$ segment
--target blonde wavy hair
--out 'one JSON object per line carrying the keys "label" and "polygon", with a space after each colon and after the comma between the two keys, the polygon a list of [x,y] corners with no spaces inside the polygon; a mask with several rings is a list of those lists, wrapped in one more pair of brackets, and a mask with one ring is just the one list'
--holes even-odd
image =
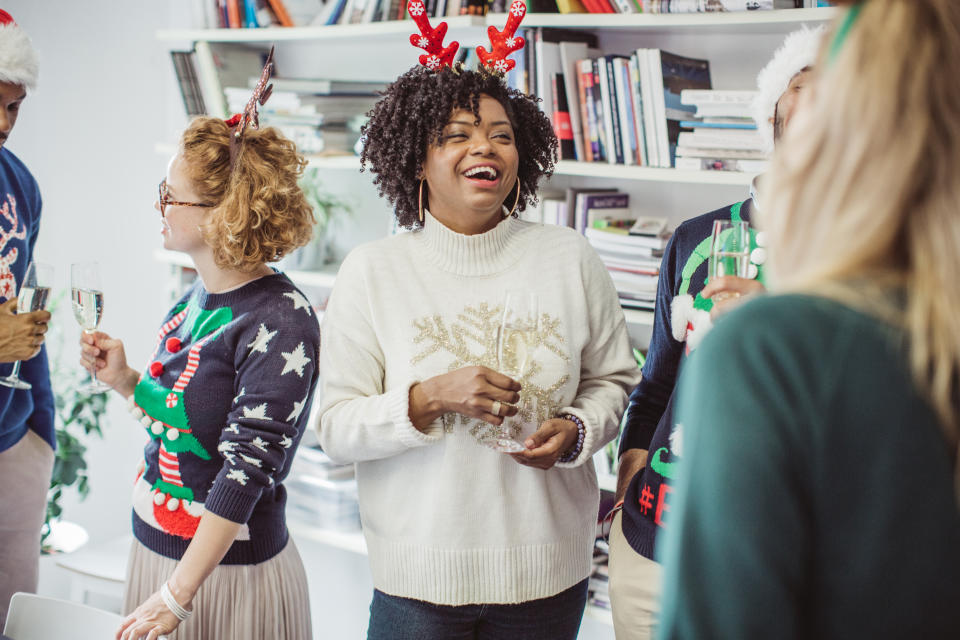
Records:
{"label": "blonde wavy hair", "polygon": [[307,162],[297,151],[294,143],[284,137],[275,128],[246,129],[238,155],[231,171],[229,146],[231,131],[223,120],[200,116],[192,121],[181,137],[180,150],[195,189],[205,202],[217,203],[201,228],[205,243],[213,248],[214,258],[218,267],[250,272],[261,264],[278,260],[294,249],[304,245],[311,239],[315,222],[312,210],[298,184]]}
{"label": "blonde wavy hair", "polygon": [[[764,213],[760,222],[770,236],[770,276],[774,289],[815,292],[852,305],[905,329],[910,370],[917,389],[929,399],[955,456],[956,484],[960,501],[960,415],[960,288],[956,285],[960,267],[960,82],[955,71],[960,61],[960,0],[867,0],[838,50],[822,50],[815,80],[777,152],[764,187]],[[832,43],[832,33],[823,42]]]}

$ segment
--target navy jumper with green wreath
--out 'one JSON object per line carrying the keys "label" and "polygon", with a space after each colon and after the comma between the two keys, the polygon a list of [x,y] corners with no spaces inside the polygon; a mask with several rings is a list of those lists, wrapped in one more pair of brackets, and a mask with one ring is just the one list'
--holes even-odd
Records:
{"label": "navy jumper with green wreath", "polygon": [[[710,318],[713,301],[701,295],[707,283],[712,229],[715,220],[749,221],[755,201],[746,200],[688,220],[677,228],[666,248],[660,269],[653,331],[641,381],[631,395],[624,421],[624,428],[620,442],[620,452],[635,448],[648,450],[646,465],[631,481],[626,491],[621,521],[625,537],[636,552],[653,559],[657,531],[668,524],[671,485],[677,462],[682,454],[682,429],[673,422],[674,390],[682,361],[697,345],[712,325]],[[763,234],[750,228],[750,275],[763,282],[766,257]]]}
{"label": "navy jumper with green wreath", "polygon": [[134,534],[141,543],[163,556],[179,559],[187,548],[205,509],[243,525],[223,564],[254,564],[267,560],[285,547],[287,536],[284,514],[286,495],[282,485],[305,427],[318,371],[319,328],[310,304],[285,275],[273,274],[223,294],[210,294],[198,283],[172,308],[159,332],[156,349],[129,402],[131,413],[141,422],[151,439],[144,449],[144,467],[138,475],[134,492]]}

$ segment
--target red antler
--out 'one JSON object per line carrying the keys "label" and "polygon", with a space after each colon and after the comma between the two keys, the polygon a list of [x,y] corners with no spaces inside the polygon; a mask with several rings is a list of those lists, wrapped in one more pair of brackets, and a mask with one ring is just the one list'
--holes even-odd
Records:
{"label": "red antler", "polygon": [[476,50],[482,64],[492,71],[497,73],[504,74],[514,68],[515,61],[507,59],[508,55],[523,48],[525,44],[524,38],[515,36],[516,31],[527,10],[523,0],[513,0],[509,10],[507,22],[503,31],[499,31],[492,25],[488,27],[488,35],[492,45],[492,51],[488,53],[483,46],[478,46]]}
{"label": "red antler", "polygon": [[447,29],[447,22],[440,22],[436,28],[432,28],[427,17],[425,5],[422,0],[409,0],[407,4],[408,12],[417,25],[421,33],[410,35],[411,44],[428,52],[419,56],[420,63],[432,70],[436,71],[445,66],[452,66],[459,44],[455,41],[444,47],[443,42]]}

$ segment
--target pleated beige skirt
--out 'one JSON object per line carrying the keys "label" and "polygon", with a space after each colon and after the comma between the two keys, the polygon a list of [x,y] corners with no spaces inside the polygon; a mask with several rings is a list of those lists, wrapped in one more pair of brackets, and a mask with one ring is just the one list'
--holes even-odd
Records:
{"label": "pleated beige skirt", "polygon": [[[273,558],[256,565],[220,565],[213,571],[200,588],[193,602],[194,613],[178,627],[175,633],[168,635],[169,640],[310,640],[312,636],[310,608],[306,574],[299,554],[291,538],[285,548]],[[178,562],[153,552],[135,539],[131,548],[123,607],[124,615],[128,615],[141,603],[157,591],[173,572]]]}

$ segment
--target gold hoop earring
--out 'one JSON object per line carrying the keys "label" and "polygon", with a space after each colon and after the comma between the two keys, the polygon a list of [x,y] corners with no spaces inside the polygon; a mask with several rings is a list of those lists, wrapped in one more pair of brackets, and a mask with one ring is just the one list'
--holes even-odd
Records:
{"label": "gold hoop earring", "polygon": [[511,210],[507,217],[512,216],[516,210],[519,202],[520,197],[521,187],[519,179],[518,178],[517,183],[516,196],[515,201]]}
{"label": "gold hoop earring", "polygon": [[421,178],[419,186],[418,209],[418,215],[420,223],[423,224],[424,220],[423,197],[423,187],[425,179]]}

